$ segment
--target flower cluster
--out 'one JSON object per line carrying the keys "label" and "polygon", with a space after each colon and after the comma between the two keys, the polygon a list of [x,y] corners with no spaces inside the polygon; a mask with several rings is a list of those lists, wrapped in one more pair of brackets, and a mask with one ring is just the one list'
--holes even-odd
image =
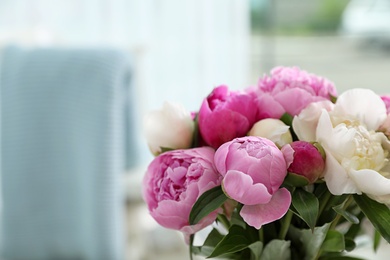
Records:
{"label": "flower cluster", "polygon": [[[319,239],[315,253],[316,257],[337,253],[341,255],[346,251],[346,239],[353,240],[347,231],[360,223],[363,218],[368,218],[383,237],[390,241],[390,224],[382,219],[390,216],[390,96],[380,96],[367,89],[352,89],[338,96],[334,85],[331,81],[294,67],[277,67],[259,80],[257,85],[241,91],[233,91],[224,85],[216,87],[203,101],[198,111],[191,113],[179,105],[166,103],[161,111],[152,111],[145,119],[145,129],[149,147],[156,158],[151,162],[144,179],[143,194],[151,215],[161,226],[183,231],[192,252],[214,257],[223,255],[235,259],[258,259],[272,249],[282,246],[284,255],[274,259],[307,258],[313,248],[305,248],[302,244],[302,237],[312,237],[307,239]],[[227,234],[223,235],[216,229],[210,234],[203,247],[192,246],[193,235],[201,229],[212,224],[215,220],[226,229]],[[243,246],[231,251],[225,249],[235,236],[241,236]],[[339,231],[337,227],[345,222],[350,223],[346,231]],[[328,239],[342,243],[343,247],[329,246]],[[213,248],[212,253],[205,253],[204,247]],[[259,230],[259,236],[253,236],[253,230]],[[304,233],[306,229],[311,229],[311,233]]]}

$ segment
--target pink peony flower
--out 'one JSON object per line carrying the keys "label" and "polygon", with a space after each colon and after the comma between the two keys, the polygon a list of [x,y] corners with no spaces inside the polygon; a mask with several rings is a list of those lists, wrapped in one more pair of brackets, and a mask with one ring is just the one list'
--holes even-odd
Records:
{"label": "pink peony flower", "polygon": [[[259,98],[260,114],[263,113],[265,115],[275,113],[275,109],[280,114],[286,112],[293,116],[297,115],[308,105],[313,102],[324,100],[330,100],[331,96],[336,96],[337,94],[335,87],[332,82],[328,80],[309,73],[296,67],[276,67],[271,72],[271,76],[265,76],[259,80],[258,87],[255,91]],[[273,104],[275,105],[266,107],[267,102],[269,104]],[[274,103],[280,104],[276,106]]]}
{"label": "pink peony flower", "polygon": [[237,92],[229,91],[226,86],[219,86],[212,91],[212,92],[203,102],[198,115],[199,129],[202,137],[205,142],[212,147],[217,148],[222,144],[237,137],[245,136],[252,126],[256,121],[257,113],[257,108],[254,97],[249,94]]}
{"label": "pink peony flower", "polygon": [[390,114],[390,95],[384,95],[382,96],[381,97],[381,98],[384,102],[386,106],[387,110],[387,114]]}
{"label": "pink peony flower", "polygon": [[265,138],[250,136],[235,139],[222,145],[215,153],[215,164],[217,169],[223,177],[222,186],[227,196],[243,204],[240,214],[246,223],[258,229],[263,225],[279,219],[284,216],[289,208],[291,201],[291,195],[287,189],[280,187],[287,173],[287,162],[282,153],[273,142]]}
{"label": "pink peony flower", "polygon": [[283,147],[282,152],[285,153],[290,147],[293,151],[293,161],[290,165],[287,171],[305,177],[310,183],[314,183],[323,173],[325,166],[324,158],[318,149],[312,144],[308,142],[302,141],[297,141]]}
{"label": "pink peony flower", "polygon": [[212,213],[203,219],[196,225],[189,226],[189,214],[194,204],[200,195],[206,191],[220,184],[221,177],[216,170],[213,164],[214,154],[214,150],[209,147],[201,147],[184,150],[175,150],[163,153],[154,159],[149,166],[144,178],[143,193],[144,199],[147,204],[151,215],[158,223],[164,227],[182,231],[188,240],[189,235],[211,224],[216,218],[217,212]]}

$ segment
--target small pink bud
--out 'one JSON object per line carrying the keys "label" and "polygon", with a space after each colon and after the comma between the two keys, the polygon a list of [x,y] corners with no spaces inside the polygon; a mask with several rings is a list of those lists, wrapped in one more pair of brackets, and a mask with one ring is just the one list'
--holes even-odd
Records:
{"label": "small pink bud", "polygon": [[308,179],[309,183],[314,183],[322,174],[324,170],[325,164],[323,154],[316,146],[311,143],[303,141],[297,141],[290,144],[291,147],[294,151],[294,158],[288,169],[288,172],[294,173],[302,176]]}

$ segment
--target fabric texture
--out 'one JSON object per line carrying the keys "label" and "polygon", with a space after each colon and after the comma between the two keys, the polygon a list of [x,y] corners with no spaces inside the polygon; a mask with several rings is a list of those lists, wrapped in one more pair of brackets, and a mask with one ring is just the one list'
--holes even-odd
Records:
{"label": "fabric texture", "polygon": [[124,247],[123,205],[122,179],[125,166],[129,167],[134,164],[135,151],[131,149],[131,129],[132,119],[131,114],[130,61],[128,55],[121,51],[108,49],[23,49],[16,47],[8,47],[3,52],[2,56],[0,80],[1,98],[1,177],[3,206],[1,224],[2,233],[1,242],[1,254],[6,259],[30,260],[61,259],[109,260],[123,259]]}

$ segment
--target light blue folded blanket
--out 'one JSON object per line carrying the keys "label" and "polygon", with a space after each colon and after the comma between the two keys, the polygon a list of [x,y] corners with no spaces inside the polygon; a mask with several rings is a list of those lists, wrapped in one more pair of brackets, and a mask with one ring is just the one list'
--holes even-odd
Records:
{"label": "light blue folded blanket", "polygon": [[1,254],[4,259],[31,260],[60,259],[110,260],[123,259],[125,232],[123,222],[122,174],[125,166],[132,166],[136,152],[126,145],[132,142],[127,134],[131,134],[131,119],[129,111],[131,92],[129,87],[130,73],[130,63],[127,55],[120,51],[113,50],[65,49],[24,49],[10,47],[3,50],[0,76],[1,142],[1,189],[3,203],[1,221]]}

